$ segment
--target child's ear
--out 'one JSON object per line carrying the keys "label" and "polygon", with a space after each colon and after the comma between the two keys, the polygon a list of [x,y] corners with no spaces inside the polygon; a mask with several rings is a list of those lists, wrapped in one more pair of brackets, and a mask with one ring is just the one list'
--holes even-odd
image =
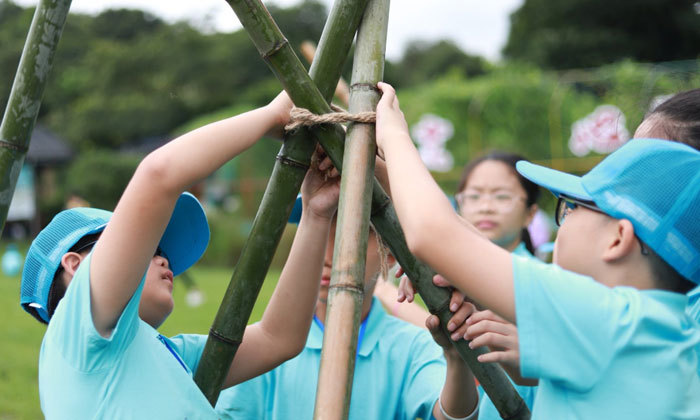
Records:
{"label": "child's ear", "polygon": [[82,261],[83,257],[81,254],[74,252],[66,252],[61,259],[61,265],[66,273],[72,278],[79,266]]}
{"label": "child's ear", "polygon": [[603,260],[607,262],[613,262],[625,257],[635,250],[636,239],[633,225],[629,220],[623,219],[613,221],[609,232],[610,236],[602,255]]}

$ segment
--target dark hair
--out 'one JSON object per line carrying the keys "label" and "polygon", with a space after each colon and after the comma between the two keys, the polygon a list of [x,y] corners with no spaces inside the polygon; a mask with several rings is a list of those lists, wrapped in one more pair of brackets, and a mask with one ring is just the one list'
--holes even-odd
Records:
{"label": "dark hair", "polygon": [[[472,160],[465,166],[456,192],[460,192],[465,189],[471,174],[477,166],[486,161],[495,161],[503,163],[508,166],[511,171],[515,175],[526,194],[526,205],[528,208],[537,203],[540,193],[540,189],[538,185],[523,177],[516,169],[516,162],[526,159],[520,155],[513,153],[502,151],[492,151],[484,155]],[[534,253],[535,251],[527,228],[522,228],[521,239],[530,253]]]}
{"label": "dark hair", "polygon": [[645,119],[656,117],[661,117],[661,120],[657,123],[658,127],[665,134],[665,138],[671,140],[687,144],[695,148],[700,150],[700,89],[694,89],[673,95],[673,96],[659,105],[646,115]]}
{"label": "dark hair", "polygon": [[684,277],[662,258],[655,251],[645,244],[648,251],[648,256],[651,270],[660,288],[679,293],[686,294],[693,289],[697,285]]}
{"label": "dark hair", "polygon": [[[646,115],[645,120],[656,117],[660,119],[654,123],[664,133],[667,140],[684,143],[700,151],[700,89],[694,89],[678,93],[663,102]],[[694,288],[695,284],[681,275],[655,252],[650,249],[650,266],[655,277],[666,288],[676,292],[685,294]]]}
{"label": "dark hair", "polygon": [[[67,288],[62,278],[62,275],[64,271],[62,265],[59,265],[54,276],[49,292],[47,304],[47,311],[49,319],[53,316],[58,304],[65,294]],[[91,249],[94,245],[102,232],[98,232],[98,233],[87,235],[83,237],[70,248],[68,252],[82,252]]]}

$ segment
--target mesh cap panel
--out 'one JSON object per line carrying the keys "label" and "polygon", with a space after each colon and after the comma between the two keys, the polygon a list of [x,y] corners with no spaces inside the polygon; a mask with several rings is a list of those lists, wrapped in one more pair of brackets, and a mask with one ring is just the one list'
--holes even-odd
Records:
{"label": "mesh cap panel", "polygon": [[34,307],[41,321],[48,322],[47,304],[49,292],[56,272],[60,264],[62,256],[77,242],[84,236],[103,230],[112,213],[104,210],[85,208],[75,208],[60,212],[52,220],[37,236],[32,243],[28,251],[23,270],[21,288],[21,305],[30,313],[36,316],[32,311],[28,310],[28,306]]}

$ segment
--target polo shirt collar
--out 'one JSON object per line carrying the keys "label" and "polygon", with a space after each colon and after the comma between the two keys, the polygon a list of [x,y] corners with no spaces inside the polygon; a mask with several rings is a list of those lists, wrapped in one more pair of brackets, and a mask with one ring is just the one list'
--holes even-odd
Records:
{"label": "polo shirt collar", "polygon": [[[368,316],[365,321],[366,323],[364,334],[359,351],[359,355],[365,357],[370,354],[377,344],[383,332],[382,323],[383,319],[387,316],[386,312],[377,298],[372,296],[372,304]],[[323,331],[315,319],[311,326],[307,340],[306,348],[319,350],[322,348],[323,336]]]}

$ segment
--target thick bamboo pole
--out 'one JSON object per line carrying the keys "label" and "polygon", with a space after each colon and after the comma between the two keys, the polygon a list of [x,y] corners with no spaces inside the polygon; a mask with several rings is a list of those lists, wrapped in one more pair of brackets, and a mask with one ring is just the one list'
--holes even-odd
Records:
{"label": "thick bamboo pole", "polygon": [[25,44],[0,128],[0,231],[3,228],[19,174],[28,149],[31,136],[38,114],[44,89],[47,83],[53,60],[71,4],[71,0],[43,0],[37,5]]}
{"label": "thick bamboo pole", "polygon": [[[216,403],[227,371],[239,346],[252,309],[305,175],[316,143],[310,137],[307,130],[303,129],[286,138],[279,154],[249,237],[244,247],[212,327],[195,376],[195,381],[212,405]],[[311,67],[313,82],[299,61],[290,60],[289,56],[296,58],[292,49],[260,1],[229,1],[263,58],[277,75],[286,74],[290,82],[283,85],[299,105],[321,112],[329,111],[328,103],[336,85],[366,4],[367,0],[337,0],[331,11],[320,41],[318,54]],[[315,95],[308,95],[312,90]]]}
{"label": "thick bamboo pole", "polygon": [[[358,334],[363,305],[365,270],[376,145],[374,124],[350,124],[346,138],[343,164],[346,176],[342,177],[335,246],[321,359],[314,414],[314,419],[347,419],[349,414]],[[375,110],[380,96],[374,87],[383,77],[389,6],[389,0],[370,0],[358,32],[353,65],[349,111],[355,113]]]}
{"label": "thick bamboo pole", "polygon": [[[410,252],[391,201],[375,179],[372,200],[372,222],[408,276],[412,279],[429,310],[440,318],[441,324],[444,329],[452,315],[449,311],[450,295],[448,291],[433,285],[432,278],[435,273],[430,267],[416,259]],[[501,368],[495,364],[481,364],[476,358],[487,351],[483,348],[472,350],[464,340],[454,343],[463,360],[469,364],[470,368],[492,400],[502,417],[508,419],[530,419],[530,412],[522,399],[517,393]],[[324,125],[311,129],[313,134],[332,160],[337,169],[342,171],[344,131],[331,125]],[[273,70],[285,88],[290,87],[296,82],[297,71],[289,71],[289,76],[281,67],[302,66],[292,50],[285,50],[290,56],[279,57],[279,61],[286,61],[286,66],[277,65]],[[317,95],[316,90],[306,91],[299,89],[286,89],[293,101],[299,106],[310,102],[319,103],[308,99],[307,95]],[[251,37],[262,36],[251,32],[264,30],[274,23],[268,13],[267,16],[257,15],[271,20],[269,24],[262,24],[258,27],[245,27]],[[319,108],[308,108],[318,114],[328,112]]]}

